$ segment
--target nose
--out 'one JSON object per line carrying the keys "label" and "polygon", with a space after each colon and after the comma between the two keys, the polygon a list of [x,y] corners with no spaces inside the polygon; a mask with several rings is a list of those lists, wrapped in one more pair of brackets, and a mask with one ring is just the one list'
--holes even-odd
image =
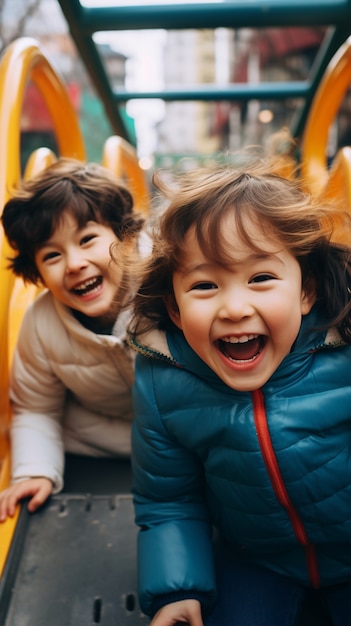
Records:
{"label": "nose", "polygon": [[79,248],[73,247],[66,252],[66,274],[76,273],[84,269],[87,265],[87,261],[84,256],[84,252]]}
{"label": "nose", "polygon": [[233,321],[239,321],[247,317],[251,317],[255,311],[254,305],[247,289],[243,288],[235,288],[224,292],[220,305],[218,316],[221,319],[227,319]]}

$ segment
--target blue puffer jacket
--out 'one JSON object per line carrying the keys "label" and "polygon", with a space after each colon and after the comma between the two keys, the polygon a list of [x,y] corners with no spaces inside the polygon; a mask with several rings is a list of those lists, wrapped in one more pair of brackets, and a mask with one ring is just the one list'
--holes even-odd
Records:
{"label": "blue puffer jacket", "polygon": [[139,535],[139,591],[142,610],[152,615],[160,601],[185,597],[216,598],[212,555],[211,526],[215,525],[236,556],[256,563],[308,585],[316,586],[334,584],[351,579],[351,348],[315,329],[320,317],[315,307],[304,320],[293,349],[263,388],[252,393],[237,392],[226,386],[190,348],[179,330],[166,334],[154,331],[133,344],[138,351],[134,394],[135,418],[133,429],[133,488],[137,523],[141,528]]}

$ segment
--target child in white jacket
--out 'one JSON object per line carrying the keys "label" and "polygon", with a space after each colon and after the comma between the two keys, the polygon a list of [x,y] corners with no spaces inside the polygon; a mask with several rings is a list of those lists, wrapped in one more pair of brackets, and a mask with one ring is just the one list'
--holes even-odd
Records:
{"label": "child in white jacket", "polygon": [[[10,393],[13,410],[11,429],[12,451],[12,484],[0,494],[0,521],[14,515],[16,505],[22,498],[29,498],[28,508],[32,513],[52,494],[62,490],[65,452],[102,457],[130,455],[130,426],[132,417],[131,388],[133,381],[133,354],[126,344],[125,330],[129,316],[127,304],[132,291],[131,281],[125,270],[126,261],[134,254],[137,258],[143,219],[133,212],[133,201],[130,192],[110,171],[96,164],[85,164],[72,159],[62,158],[33,179],[24,183],[4,208],[2,222],[6,237],[16,253],[10,261],[11,270],[26,281],[47,287],[25,313],[13,361]],[[111,248],[115,261],[111,261]]]}

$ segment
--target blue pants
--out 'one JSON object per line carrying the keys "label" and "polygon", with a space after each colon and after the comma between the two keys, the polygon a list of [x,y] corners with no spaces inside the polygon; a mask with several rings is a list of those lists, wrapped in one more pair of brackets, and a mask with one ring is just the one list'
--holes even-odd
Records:
{"label": "blue pants", "polygon": [[[322,589],[317,592],[309,590],[293,581],[268,570],[249,564],[236,563],[226,554],[222,554],[218,562],[217,582],[218,586],[218,600],[211,614],[204,619],[205,626],[299,626],[301,610],[307,597],[313,595],[315,600],[320,604],[323,617],[323,623],[335,626],[351,626],[351,583]],[[322,626],[321,620],[311,618],[303,622],[304,626]],[[324,615],[329,615],[324,622]]]}

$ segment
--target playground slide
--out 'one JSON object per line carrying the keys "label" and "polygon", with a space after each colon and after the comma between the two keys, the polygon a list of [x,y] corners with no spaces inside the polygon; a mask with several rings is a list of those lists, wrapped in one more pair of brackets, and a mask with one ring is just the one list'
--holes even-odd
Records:
{"label": "playground slide", "polygon": [[[25,505],[19,506],[15,517],[0,525],[0,622],[2,626],[32,625],[69,626],[76,624],[132,625],[150,623],[137,606],[135,567],[135,530],[130,494],[130,470],[128,462],[96,462],[82,459],[77,466],[70,466],[71,481],[67,479],[64,493],[55,496],[33,517],[27,513]],[[20,167],[20,119],[27,81],[32,80],[45,100],[52,118],[60,156],[72,156],[84,161],[86,157],[84,143],[76,116],[65,85],[38,42],[30,37],[14,41],[0,60],[0,202],[1,208],[22,175],[28,178],[54,161],[58,156],[44,146],[31,155],[23,174]],[[336,156],[331,169],[327,168],[326,155],[328,131],[342,98],[351,82],[351,39],[348,39],[330,63],[315,98],[305,130],[302,146],[302,168],[310,190],[342,203],[347,209],[351,210],[351,148],[343,148]],[[26,286],[7,269],[7,257],[11,252],[0,229],[0,489],[5,488],[10,478],[10,447],[8,432],[11,415],[8,397],[9,370],[13,350],[24,311],[37,294],[36,287]],[[120,137],[110,137],[105,144],[101,163],[129,181],[137,208],[148,211],[149,193],[144,174],[139,168],[134,148]]]}
{"label": "playground slide", "polygon": [[[139,610],[136,597],[135,552],[135,529],[130,491],[130,462],[79,458],[67,459],[67,478],[64,492],[54,497],[35,515],[28,514],[25,504],[18,506],[15,517],[0,525],[0,622],[2,626],[32,625],[69,626],[75,624],[145,624],[149,621]],[[77,118],[63,80],[51,64],[40,44],[32,38],[21,38],[8,47],[0,61],[0,207],[4,205],[22,175],[26,180],[56,160],[58,156],[70,156],[85,161],[86,153]],[[39,290],[32,285],[26,286],[7,269],[7,258],[12,252],[0,230],[0,458],[0,490],[9,484],[11,451],[8,432],[11,415],[8,397],[9,371],[13,351],[24,312]],[[32,153],[22,174],[20,163],[20,120],[26,86],[29,80],[35,84],[45,101],[52,118],[59,154],[55,155],[49,148],[42,147]],[[119,137],[110,137],[103,148],[102,163],[128,182],[133,193],[136,207],[142,211],[148,210],[149,194],[144,172],[139,168],[135,149]]]}

